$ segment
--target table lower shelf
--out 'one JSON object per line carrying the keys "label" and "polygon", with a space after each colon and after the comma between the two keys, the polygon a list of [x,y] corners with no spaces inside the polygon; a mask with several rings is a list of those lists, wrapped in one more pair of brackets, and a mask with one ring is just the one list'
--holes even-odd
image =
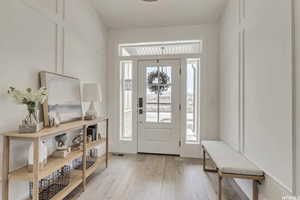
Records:
{"label": "table lower shelf", "polygon": [[101,164],[105,163],[106,158],[105,155],[103,156],[98,158],[94,164],[89,168],[86,170],[86,178],[90,176]]}
{"label": "table lower shelf", "polygon": [[[83,156],[83,151],[78,150],[78,151],[71,152],[66,158],[59,158],[49,157],[48,162],[44,168],[40,169],[39,174],[39,180],[49,175],[54,171],[59,169],[65,165],[67,165],[74,160],[78,158]],[[23,167],[15,170],[9,173],[8,177],[10,180],[23,181],[28,181],[33,182],[33,173],[28,170],[27,165]],[[87,151],[99,145],[104,144],[106,140],[102,139],[103,140],[96,141],[89,144],[87,144]]]}
{"label": "table lower shelf", "polygon": [[[82,177],[80,176],[76,173],[72,173],[70,178],[70,182],[64,189],[60,191],[54,196],[49,200],[61,200],[71,193],[74,189],[82,183]],[[27,198],[26,200],[32,200],[31,198]]]}
{"label": "table lower shelf", "polygon": [[[96,162],[89,168],[87,169],[86,170],[85,178],[88,178],[91,174],[95,172],[95,171],[101,164],[105,163],[106,159],[106,156],[104,155],[102,156],[97,158]],[[82,170],[74,170],[74,173],[78,176],[82,176]]]}
{"label": "table lower shelf", "polygon": [[[49,175],[54,171],[59,169],[65,165],[69,164],[72,161],[82,156],[84,152],[80,151],[74,151],[76,152],[72,152],[65,158],[54,158],[50,157],[47,164],[44,168],[40,169],[39,174],[39,180]],[[8,178],[11,180],[24,181],[28,181],[32,182],[33,180],[33,172],[30,172],[27,167],[27,166],[18,169],[11,172],[10,171]]]}
{"label": "table lower shelf", "polygon": [[70,182],[68,186],[67,186],[53,197],[52,196],[51,200],[61,200],[67,196],[69,194],[78,186],[82,183],[82,179],[81,176],[76,175],[78,174],[73,174],[72,176],[71,174]]}

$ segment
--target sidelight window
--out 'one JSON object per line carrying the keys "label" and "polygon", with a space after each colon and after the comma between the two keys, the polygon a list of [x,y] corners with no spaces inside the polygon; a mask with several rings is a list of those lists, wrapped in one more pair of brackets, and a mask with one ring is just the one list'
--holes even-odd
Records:
{"label": "sidelight window", "polygon": [[132,125],[133,114],[132,99],[133,92],[132,87],[132,68],[133,66],[132,61],[127,60],[125,61],[121,61],[120,64],[120,103],[120,139],[123,140],[132,140],[132,134],[133,130]]}
{"label": "sidelight window", "polygon": [[200,138],[199,131],[200,133],[199,127],[200,121],[199,123],[200,103],[200,59],[187,59],[186,80],[186,143],[199,143]]}

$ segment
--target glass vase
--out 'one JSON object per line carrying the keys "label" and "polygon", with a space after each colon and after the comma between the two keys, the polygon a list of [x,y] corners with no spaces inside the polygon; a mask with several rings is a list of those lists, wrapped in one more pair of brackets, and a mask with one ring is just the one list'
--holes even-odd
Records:
{"label": "glass vase", "polygon": [[38,118],[38,108],[35,102],[30,102],[32,103],[27,104],[27,109],[28,113],[24,121],[24,124],[27,125],[37,125],[39,123]]}
{"label": "glass vase", "polygon": [[22,120],[22,122],[20,126],[19,127],[19,132],[22,133],[35,133],[42,129],[43,128],[43,124],[39,122],[39,111],[37,103],[33,102],[28,102],[30,103],[26,104],[28,113],[27,114],[24,120]]}

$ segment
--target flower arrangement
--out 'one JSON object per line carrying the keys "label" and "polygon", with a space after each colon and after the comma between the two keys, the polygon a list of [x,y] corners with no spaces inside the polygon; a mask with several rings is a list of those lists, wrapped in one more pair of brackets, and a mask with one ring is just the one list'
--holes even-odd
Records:
{"label": "flower arrangement", "polygon": [[22,91],[18,90],[13,87],[9,87],[8,91],[8,95],[13,99],[15,103],[19,104],[23,104],[27,106],[28,114],[22,124],[23,125],[31,126],[32,125],[37,125],[38,121],[37,114],[36,114],[39,103],[40,104],[44,103],[47,97],[47,89],[44,87],[39,88],[41,89],[36,90],[30,89],[32,88],[26,88],[28,89]]}

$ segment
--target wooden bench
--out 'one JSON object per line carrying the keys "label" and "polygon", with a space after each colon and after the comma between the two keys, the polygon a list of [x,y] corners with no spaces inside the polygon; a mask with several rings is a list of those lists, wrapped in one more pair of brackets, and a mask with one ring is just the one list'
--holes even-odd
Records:
{"label": "wooden bench", "polygon": [[[207,172],[211,172],[218,173],[219,180],[219,184],[218,199],[222,200],[222,178],[231,178],[248,179],[253,180],[253,200],[258,200],[258,183],[264,180],[265,176],[263,171],[258,168],[251,162],[224,142],[220,141],[202,141],[203,155],[203,170]],[[211,159],[214,163],[216,167],[215,169],[208,169],[206,166],[206,154],[208,154]]]}

